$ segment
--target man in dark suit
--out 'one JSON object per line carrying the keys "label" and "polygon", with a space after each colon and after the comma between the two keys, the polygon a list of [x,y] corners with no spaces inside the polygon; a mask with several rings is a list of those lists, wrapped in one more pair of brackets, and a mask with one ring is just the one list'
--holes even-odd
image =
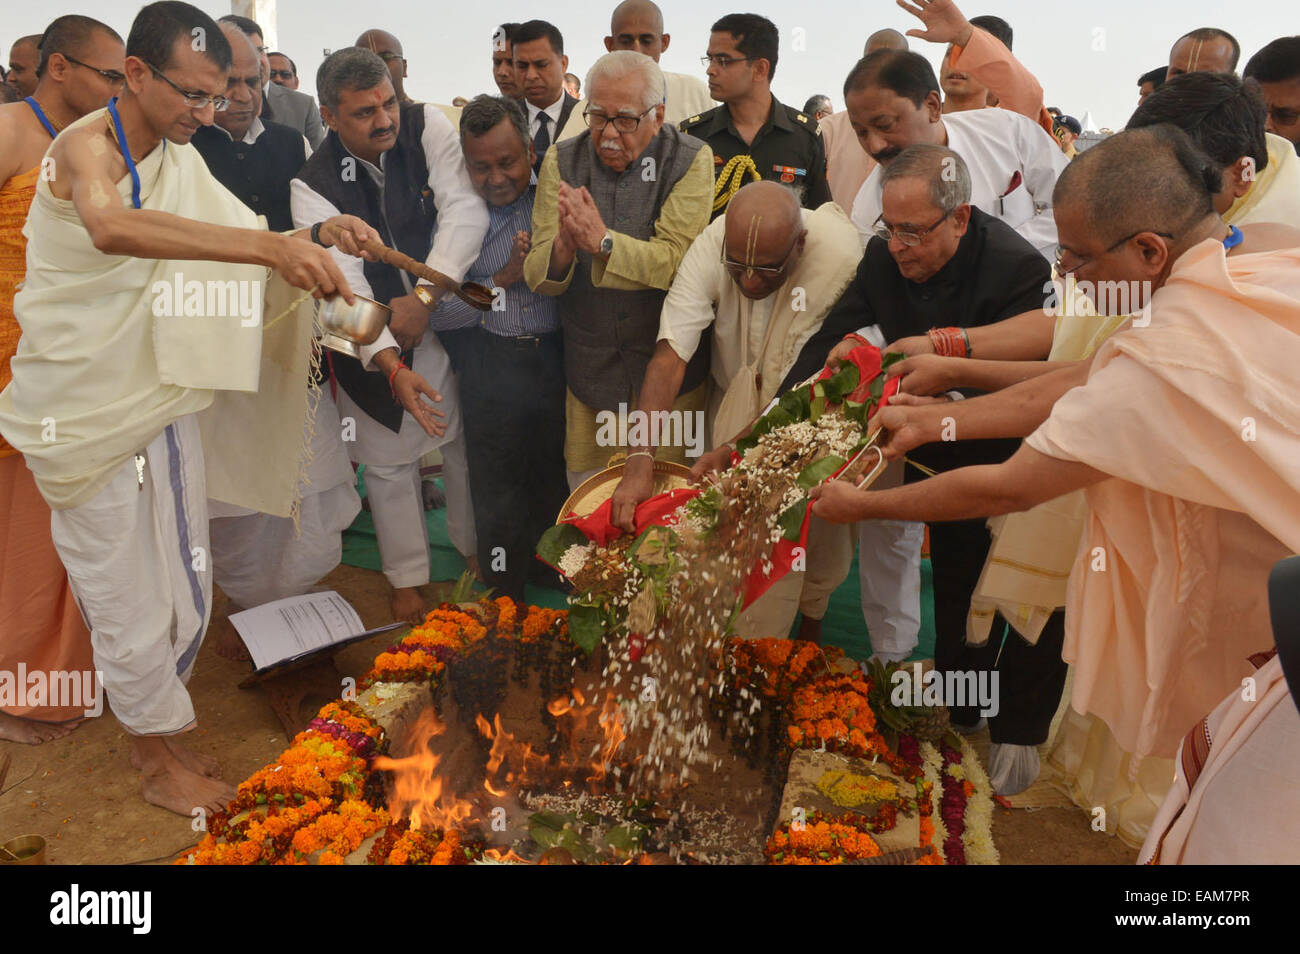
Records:
{"label": "man in dark suit", "polygon": [[532,139],[536,156],[533,167],[535,174],[539,169],[546,152],[567,122],[577,100],[564,90],[564,76],[568,66],[568,57],[563,54],[563,37],[555,26],[543,20],[531,20],[519,25],[513,35],[513,52],[517,85],[523,94],[529,121],[529,133]]}
{"label": "man in dark suit", "polygon": [[313,149],[317,148],[324,138],[326,131],[322,123],[319,109],[314,99],[307,94],[270,82],[270,65],[264,38],[260,26],[254,21],[246,17],[232,14],[220,18],[219,23],[231,23],[240,29],[252,42],[260,57],[261,77],[264,94],[261,118],[294,128],[304,135]]}

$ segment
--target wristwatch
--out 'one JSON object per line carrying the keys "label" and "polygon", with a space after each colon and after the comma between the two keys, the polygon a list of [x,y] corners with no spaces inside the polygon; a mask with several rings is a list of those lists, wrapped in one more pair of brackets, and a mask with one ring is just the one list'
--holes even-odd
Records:
{"label": "wristwatch", "polygon": [[413,290],[414,295],[428,310],[433,310],[437,303],[426,286],[418,285]]}
{"label": "wristwatch", "polygon": [[599,248],[599,253],[603,256],[607,257],[612,254],[614,243],[613,234],[607,230],[601,241]]}
{"label": "wristwatch", "polygon": [[324,223],[325,222],[318,222],[313,224],[310,230],[310,238],[312,242],[323,247],[327,247],[320,237],[320,231]]}

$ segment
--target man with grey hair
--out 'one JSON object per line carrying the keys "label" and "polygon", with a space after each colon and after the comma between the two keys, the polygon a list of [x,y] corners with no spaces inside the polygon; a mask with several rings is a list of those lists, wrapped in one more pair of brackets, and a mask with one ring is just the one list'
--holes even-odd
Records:
{"label": "man with grey hair", "polygon": [[[709,221],[713,187],[713,155],[704,143],[664,123],[663,78],[656,62],[633,51],[618,51],[601,56],[587,76],[586,132],[552,146],[541,165],[533,217],[533,238],[524,266],[525,281],[535,292],[556,297],[564,338],[566,393],[566,463],[571,488],[601,469],[623,445],[602,440],[601,413],[632,407],[655,344],[660,308],[685,250]],[[703,410],[708,356],[702,351],[685,376],[676,409],[684,414]],[[662,448],[661,455],[684,462],[684,447]]]}
{"label": "man with grey hair", "polygon": [[488,207],[489,227],[477,258],[466,277],[494,289],[498,306],[483,314],[453,297],[446,297],[431,314],[431,325],[450,354],[459,380],[480,563],[486,582],[502,595],[523,601],[527,581],[555,584],[556,576],[532,556],[538,539],[553,522],[567,495],[564,471],[564,370],[556,299],[533,292],[523,280],[523,263],[531,245],[531,221],[535,190],[532,180],[533,146],[523,105],[512,97],[479,95],[465,105],[459,119],[460,141],[470,181]]}
{"label": "man with grey hair", "polygon": [[[295,223],[306,226],[330,215],[329,209],[346,209],[379,229],[388,245],[459,281],[478,257],[488,225],[488,213],[467,175],[455,128],[435,105],[399,102],[387,64],[372,51],[351,46],[332,53],[318,69],[316,84],[329,133],[292,183],[291,205]],[[441,447],[446,482],[448,534],[472,567],[476,547],[455,377],[446,351],[429,330],[429,317],[444,289],[417,282],[410,274],[381,262],[340,264],[360,294],[376,299],[392,310],[389,327],[406,365],[420,373],[440,393],[445,431],[437,438],[431,438],[393,402],[390,382],[354,358],[331,355],[340,417],[355,420],[355,439],[347,443],[352,461],[366,465],[365,479],[385,574],[394,590],[392,604],[394,619],[419,621],[426,609],[418,588],[429,582],[430,562],[419,471],[420,457]]]}
{"label": "man with grey hair", "polygon": [[261,27],[250,18],[234,14],[230,14],[220,18],[217,23],[231,23],[238,27],[252,42],[259,56],[262,86],[264,90],[262,120],[272,120],[300,131],[313,149],[317,148],[325,136],[325,131],[317,105],[310,95],[270,81],[271,68],[267,49]]}
{"label": "man with grey hair", "polygon": [[[1028,241],[1005,224],[971,204],[971,174],[965,162],[955,151],[941,145],[917,144],[902,150],[882,171],[882,207],[855,278],[817,334],[807,344],[782,388],[793,386],[826,363],[830,349],[845,337],[878,345],[910,336],[959,332],[948,325],[982,326],[1043,306],[1043,288],[1049,286],[1050,266]],[[1047,722],[1041,724],[1035,701],[1059,698],[1066,670],[1059,656],[1063,629],[1046,629],[1036,647],[1017,639],[995,639],[980,647],[965,646],[967,611],[991,541],[984,519],[930,524],[936,637],[935,664],[940,671],[982,672],[996,670],[1000,676],[1000,710],[989,716],[992,741],[1009,745],[1035,745],[1046,739]],[[910,455],[917,464],[939,473],[964,466],[1001,463],[1018,449],[1016,440],[974,440],[934,443]],[[916,647],[914,633],[871,633],[874,650],[885,657],[904,658]],[[978,706],[952,707],[953,722],[962,728],[980,724]],[[938,400],[957,400],[976,392],[953,392]],[[904,474],[909,483],[923,476],[915,467]]]}
{"label": "man with grey hair", "polygon": [[[671,36],[666,32],[662,11],[653,0],[623,0],[612,11],[610,23],[610,34],[603,39],[606,51],[628,50],[644,54],[659,64],[661,56],[669,47]],[[689,117],[708,111],[715,105],[704,82],[696,76],[663,70],[664,86],[665,122],[675,126]],[[586,127],[581,117],[588,103],[584,100],[577,104],[560,134],[561,140],[580,134]]]}

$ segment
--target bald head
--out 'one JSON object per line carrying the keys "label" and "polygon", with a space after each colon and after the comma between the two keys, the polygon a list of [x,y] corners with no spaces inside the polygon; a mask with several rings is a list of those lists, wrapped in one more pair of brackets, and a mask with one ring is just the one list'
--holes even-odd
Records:
{"label": "bald head", "polygon": [[10,48],[8,67],[8,82],[24,96],[34,93],[37,83],[37,69],[39,62],[39,49],[40,35],[30,35],[19,38]]}
{"label": "bald head", "polygon": [[404,80],[407,75],[407,64],[400,41],[391,33],[377,29],[369,29],[358,38],[354,46],[374,52],[383,59],[389,70],[393,86],[399,102],[407,102],[409,98],[404,89]]}
{"label": "bald head", "polygon": [[1230,34],[1220,29],[1207,27],[1191,31],[1178,39],[1171,49],[1167,75],[1168,79],[1187,73],[1202,72],[1235,72],[1240,53],[1238,41]]}
{"label": "bald head", "polygon": [[[799,200],[791,189],[772,181],[752,182],[740,189],[728,204],[725,217],[725,252],[729,271],[743,293],[751,299],[765,298],[782,285],[796,262],[806,234]],[[778,268],[784,264],[785,268],[779,275],[751,271],[756,268],[771,269]]]}
{"label": "bald head", "polygon": [[664,51],[668,48],[670,37],[665,31],[662,10],[651,0],[624,0],[615,7],[611,16],[610,35],[604,39],[607,51],[629,50],[649,56],[657,62]]}
{"label": "bald head", "polygon": [[[1183,131],[1169,124],[1119,132],[1077,156],[1058,178],[1053,199],[1063,247],[1073,247],[1069,242],[1079,237],[1066,231],[1085,231],[1093,246],[1105,249],[1128,236],[1143,232],[1155,232],[1181,238],[1192,225],[1213,214],[1212,198],[1222,184],[1216,163],[1198,149]],[[1063,217],[1076,226],[1070,229],[1061,224]]]}
{"label": "bald head", "polygon": [[909,47],[906,37],[898,31],[893,29],[882,29],[869,36],[864,47],[863,56],[868,55],[878,49],[889,49],[907,51]]}

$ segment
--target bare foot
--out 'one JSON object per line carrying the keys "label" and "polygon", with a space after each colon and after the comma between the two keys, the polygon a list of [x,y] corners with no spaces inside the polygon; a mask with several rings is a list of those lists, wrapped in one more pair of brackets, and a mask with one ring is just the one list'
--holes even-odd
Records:
{"label": "bare foot", "polygon": [[236,789],[227,783],[204,776],[187,768],[172,752],[167,739],[155,737],[136,737],[132,740],[133,762],[141,769],[141,791],[145,801],[187,817],[192,817],[194,808],[202,808],[210,814],[223,810],[236,796]]}
{"label": "bare foot", "polygon": [[[177,737],[163,737],[164,742],[173,757],[189,771],[211,778],[220,778],[221,770],[218,761],[212,757],[192,750],[184,746]],[[139,753],[133,749],[130,756],[130,765],[139,770],[143,770],[144,766]]]}
{"label": "bare foot", "polygon": [[798,639],[807,641],[817,644],[821,643],[822,619],[814,619],[804,616],[801,620],[798,632]]}
{"label": "bare foot", "polygon": [[394,620],[406,622],[416,626],[424,620],[427,610],[426,604],[417,587],[394,587],[391,602],[391,609]]}
{"label": "bare foot", "polygon": [[[238,632],[228,618],[222,618],[213,622],[211,629],[215,644],[215,652],[224,658],[238,662],[251,662],[251,657]],[[236,608],[230,612],[239,612]]]}
{"label": "bare foot", "polygon": [[0,712],[0,740],[28,744],[39,744],[66,736],[79,724],[80,720],[69,723],[48,723],[15,716]]}

